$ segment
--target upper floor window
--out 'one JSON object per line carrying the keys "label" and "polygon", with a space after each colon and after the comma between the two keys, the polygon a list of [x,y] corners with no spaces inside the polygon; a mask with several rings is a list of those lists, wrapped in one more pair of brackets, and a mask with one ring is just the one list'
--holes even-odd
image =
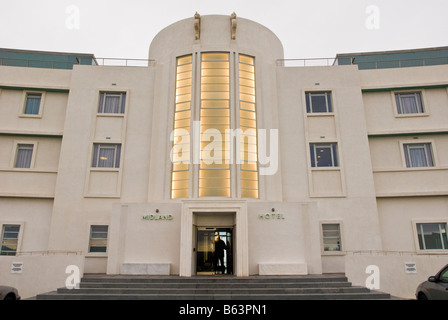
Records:
{"label": "upper floor window", "polygon": [[396,93],[395,96],[397,111],[398,114],[415,114],[424,113],[424,110],[422,100],[421,92],[408,92],[404,93]]}
{"label": "upper floor window", "polygon": [[433,167],[434,163],[431,148],[431,143],[411,143],[403,145],[406,165],[407,168],[420,167]]}
{"label": "upper floor window", "polygon": [[331,96],[331,92],[307,92],[305,95],[306,99],[306,103],[307,113],[329,113],[333,112],[333,109]]}
{"label": "upper floor window", "polygon": [[100,92],[100,98],[98,110],[98,114],[99,113],[124,114],[125,112],[126,92]]}
{"label": "upper floor window", "polygon": [[311,163],[312,167],[338,167],[338,163],[337,144],[335,143],[328,143],[324,144],[310,143],[310,149]]}
{"label": "upper floor window", "polygon": [[16,168],[31,168],[32,160],[33,158],[34,144],[17,144],[16,156],[14,166]]}
{"label": "upper floor window", "polygon": [[97,168],[119,168],[120,166],[121,144],[103,144],[95,143],[94,146],[93,152],[92,167]]}
{"label": "upper floor window", "polygon": [[42,93],[33,93],[29,92],[31,93],[26,93],[25,105],[23,113],[27,115],[39,115],[40,111],[42,97]]}

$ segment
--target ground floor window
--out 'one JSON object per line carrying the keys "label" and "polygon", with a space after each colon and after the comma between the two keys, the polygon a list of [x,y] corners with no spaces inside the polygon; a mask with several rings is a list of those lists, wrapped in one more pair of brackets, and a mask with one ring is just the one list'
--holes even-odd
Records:
{"label": "ground floor window", "polygon": [[332,224],[322,224],[322,229],[323,243],[324,251],[342,251],[341,244],[341,240],[340,225],[335,223],[330,223]]}
{"label": "ground floor window", "polygon": [[0,255],[7,255],[12,256],[16,255],[17,250],[18,246],[18,242],[20,229],[20,225],[11,225],[7,224],[2,226],[1,240]]}
{"label": "ground floor window", "polygon": [[416,225],[417,227],[418,239],[420,250],[448,250],[447,227],[447,223],[417,223]]}
{"label": "ground floor window", "polygon": [[107,225],[91,225],[90,231],[89,248],[89,252],[92,253],[103,253],[107,252],[108,227]]}

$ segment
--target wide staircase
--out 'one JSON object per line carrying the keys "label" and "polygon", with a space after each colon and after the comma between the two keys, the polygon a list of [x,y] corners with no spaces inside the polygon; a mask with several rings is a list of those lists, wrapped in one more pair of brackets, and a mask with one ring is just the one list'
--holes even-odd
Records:
{"label": "wide staircase", "polygon": [[373,291],[366,288],[352,285],[343,274],[334,274],[295,276],[255,276],[245,277],[223,276],[199,276],[188,278],[173,276],[144,276],[85,274],[81,280],[79,289],[60,288],[55,291],[37,295],[36,300],[295,300],[376,299],[390,299],[390,295],[385,293]]}

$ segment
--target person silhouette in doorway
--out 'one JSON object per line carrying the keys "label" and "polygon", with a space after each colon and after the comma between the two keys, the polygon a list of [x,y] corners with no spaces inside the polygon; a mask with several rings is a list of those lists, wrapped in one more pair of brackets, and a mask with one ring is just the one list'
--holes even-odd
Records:
{"label": "person silhouette in doorway", "polygon": [[[219,269],[223,275],[225,270],[224,259],[224,250],[228,250],[225,242],[221,239],[219,235],[217,235],[215,242],[215,250],[214,254],[215,258],[215,274],[217,274]],[[218,262],[220,262],[220,266],[218,268]]]}

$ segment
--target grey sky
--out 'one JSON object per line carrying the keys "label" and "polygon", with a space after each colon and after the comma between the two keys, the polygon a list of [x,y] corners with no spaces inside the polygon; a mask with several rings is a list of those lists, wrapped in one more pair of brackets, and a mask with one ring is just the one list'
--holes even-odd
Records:
{"label": "grey sky", "polygon": [[446,17],[448,10],[448,0],[321,0],[305,1],[295,0],[225,0],[161,0],[157,1],[139,0],[38,0],[18,0],[10,1],[0,0],[0,47],[35,50],[88,53],[92,53],[99,57],[146,58],[150,43],[156,34],[165,27],[179,20],[193,16],[196,11],[202,15],[211,14],[229,15],[235,11],[238,16],[252,20],[264,25],[275,33],[283,43],[286,58],[304,58],[333,57],[338,53],[375,51],[447,46],[448,19]]}

